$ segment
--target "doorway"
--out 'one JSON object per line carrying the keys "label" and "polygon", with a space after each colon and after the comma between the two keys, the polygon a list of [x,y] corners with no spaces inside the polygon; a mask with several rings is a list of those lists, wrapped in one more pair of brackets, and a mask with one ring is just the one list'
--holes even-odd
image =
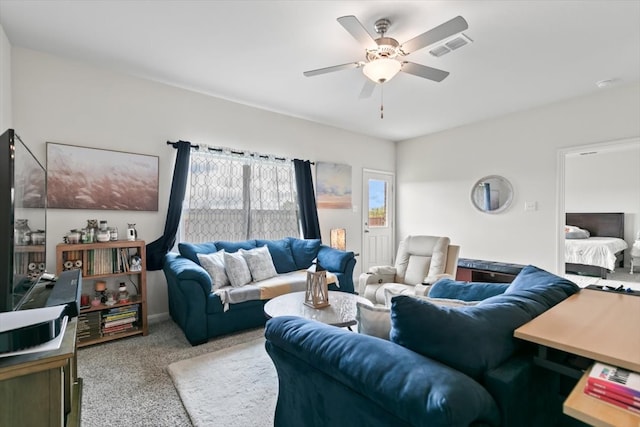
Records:
{"label": "doorway", "polygon": [[384,265],[393,265],[394,259],[394,223],[395,219],[394,204],[395,197],[394,188],[394,173],[363,169],[363,200],[362,219],[363,223],[362,252],[362,271],[367,272],[370,267]]}
{"label": "doorway", "polygon": [[[625,263],[624,267],[617,267],[614,272],[607,275],[608,280],[640,282],[640,274],[629,275],[630,250],[640,230],[640,172],[640,138],[634,138],[566,148],[559,151],[558,159],[557,240],[557,271],[565,274],[565,242],[564,229],[566,212],[625,212],[625,240],[629,247],[624,253]],[[588,276],[583,279],[589,281]]]}

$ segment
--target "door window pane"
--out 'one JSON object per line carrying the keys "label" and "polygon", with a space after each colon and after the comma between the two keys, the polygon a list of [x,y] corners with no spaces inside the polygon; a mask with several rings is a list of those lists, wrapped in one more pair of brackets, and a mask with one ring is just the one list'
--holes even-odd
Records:
{"label": "door window pane", "polygon": [[380,180],[370,179],[368,184],[369,186],[369,190],[368,223],[369,227],[386,227],[388,222],[387,215],[387,185],[386,181]]}

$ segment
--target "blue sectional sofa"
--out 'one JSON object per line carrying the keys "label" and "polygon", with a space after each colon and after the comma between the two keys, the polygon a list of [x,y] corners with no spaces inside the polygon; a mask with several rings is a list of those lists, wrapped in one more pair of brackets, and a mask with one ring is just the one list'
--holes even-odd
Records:
{"label": "blue sectional sofa", "polygon": [[[478,286],[488,290],[485,300],[481,290],[472,290],[472,299],[483,299],[477,305],[453,308],[402,295],[391,298],[391,326],[390,341],[329,326],[301,318],[281,317],[268,320],[265,331],[266,348],[278,371],[279,389],[274,426],[446,426],[450,427],[474,425],[509,426],[547,425],[559,408],[549,396],[548,374],[532,364],[533,348],[513,337],[513,330],[580,290],[574,283],[532,266],[526,266],[510,285],[503,285],[503,291],[495,295],[495,286]],[[469,294],[469,284],[449,280],[446,293],[440,290],[440,297],[460,299],[465,292]],[[456,293],[456,286],[465,291]]]}
{"label": "blue sectional sofa", "polygon": [[[179,253],[167,253],[163,268],[167,282],[170,315],[183,331],[189,342],[194,345],[206,342],[210,338],[235,331],[259,326],[267,322],[262,308],[267,300],[252,298],[242,302],[226,304],[221,299],[221,295],[213,292],[214,286],[211,275],[200,264],[197,254],[211,254],[223,249],[227,252],[234,253],[241,249],[246,250],[267,246],[277,273],[285,279],[299,270],[307,269],[317,257],[318,263],[337,278],[339,287],[332,283],[328,289],[354,293],[353,270],[356,262],[353,252],[342,251],[321,244],[319,239],[299,239],[290,237],[278,240],[248,240],[237,242],[220,241],[194,244],[186,243],[179,243]],[[304,290],[297,287],[290,290]]]}

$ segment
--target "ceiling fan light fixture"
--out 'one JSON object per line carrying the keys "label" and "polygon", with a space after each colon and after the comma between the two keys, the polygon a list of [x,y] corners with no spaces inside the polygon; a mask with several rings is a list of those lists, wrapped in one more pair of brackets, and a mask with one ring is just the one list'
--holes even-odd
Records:
{"label": "ceiling fan light fixture", "polygon": [[401,69],[401,63],[394,59],[384,58],[380,58],[364,64],[363,71],[364,75],[375,83],[385,83],[394,77]]}

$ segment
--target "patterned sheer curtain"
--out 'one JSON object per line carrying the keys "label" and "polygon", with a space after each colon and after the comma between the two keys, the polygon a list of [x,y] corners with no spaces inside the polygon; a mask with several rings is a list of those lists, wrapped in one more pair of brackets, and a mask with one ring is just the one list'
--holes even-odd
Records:
{"label": "patterned sheer curtain", "polygon": [[200,144],[200,150],[191,153],[189,184],[182,215],[181,240],[195,243],[219,240],[237,241],[247,239],[277,239],[289,236],[300,237],[300,231],[294,170],[292,161],[253,153],[238,153],[229,149],[209,148]]}

